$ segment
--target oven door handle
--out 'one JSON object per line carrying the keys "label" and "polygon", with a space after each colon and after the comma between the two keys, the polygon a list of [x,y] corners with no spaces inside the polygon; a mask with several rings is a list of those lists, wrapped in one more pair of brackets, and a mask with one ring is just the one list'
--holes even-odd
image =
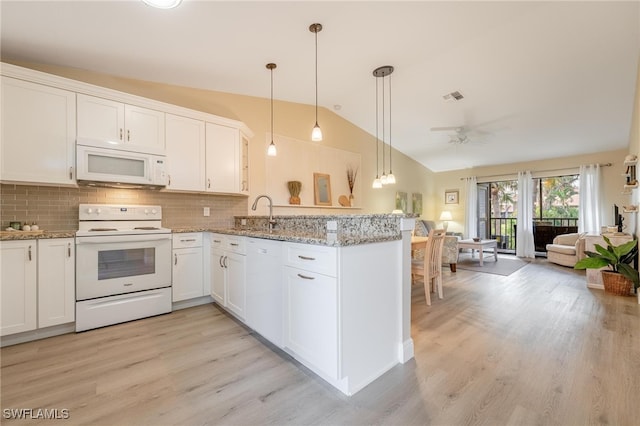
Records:
{"label": "oven door handle", "polygon": [[152,234],[150,235],[128,235],[106,236],[90,236],[76,237],[76,244],[99,244],[110,243],[133,242],[141,242],[165,240],[171,240],[171,234]]}

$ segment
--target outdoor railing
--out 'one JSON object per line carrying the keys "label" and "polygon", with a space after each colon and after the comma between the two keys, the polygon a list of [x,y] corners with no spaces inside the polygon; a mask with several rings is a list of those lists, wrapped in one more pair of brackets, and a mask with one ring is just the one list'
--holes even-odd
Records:
{"label": "outdoor railing", "polygon": [[[577,232],[572,228],[577,228],[578,218],[545,218],[543,219],[534,219],[534,229],[541,230],[546,230],[550,229],[552,231],[547,233],[539,232],[534,232],[534,240],[537,236],[536,247],[536,251],[546,251],[545,247],[547,243],[550,243],[553,237],[559,233]],[[516,246],[516,240],[517,218],[490,218],[489,222],[490,230],[490,238],[498,240],[498,250],[504,252],[515,252]]]}

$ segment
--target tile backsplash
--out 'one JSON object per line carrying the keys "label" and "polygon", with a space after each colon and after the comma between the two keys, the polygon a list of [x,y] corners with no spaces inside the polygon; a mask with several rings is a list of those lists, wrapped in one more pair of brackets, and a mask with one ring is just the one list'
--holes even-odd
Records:
{"label": "tile backsplash", "polygon": [[[3,230],[9,226],[9,222],[16,221],[23,223],[37,223],[41,229],[54,231],[69,231],[78,229],[78,205],[87,203],[160,205],[163,209],[163,226],[170,228],[174,227],[195,226],[221,228],[232,227],[234,223],[234,216],[248,214],[248,197],[184,193],[176,193],[153,190],[138,190],[82,187],[74,188],[67,187],[2,184],[0,188],[0,224]],[[203,207],[210,207],[210,217],[203,217]]]}

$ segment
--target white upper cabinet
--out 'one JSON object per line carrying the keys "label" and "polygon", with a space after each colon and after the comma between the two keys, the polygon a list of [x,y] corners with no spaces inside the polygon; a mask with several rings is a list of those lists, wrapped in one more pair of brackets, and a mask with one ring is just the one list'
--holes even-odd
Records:
{"label": "white upper cabinet", "polygon": [[82,94],[77,94],[77,135],[79,144],[100,147],[161,155],[165,154],[165,112],[134,106],[111,100]]}
{"label": "white upper cabinet", "polygon": [[55,185],[75,185],[75,170],[76,104],[74,92],[2,76],[2,96],[1,118],[1,158],[0,178],[3,182],[36,183]]}
{"label": "white upper cabinet", "polygon": [[170,190],[191,191],[203,191],[205,187],[205,125],[203,121],[170,114],[166,114],[166,151],[169,162],[167,166],[168,176],[168,184],[166,189]]}
{"label": "white upper cabinet", "polygon": [[206,186],[205,190],[208,192],[227,193],[241,193],[241,181],[240,132],[238,128],[231,127],[209,123],[206,123]]}

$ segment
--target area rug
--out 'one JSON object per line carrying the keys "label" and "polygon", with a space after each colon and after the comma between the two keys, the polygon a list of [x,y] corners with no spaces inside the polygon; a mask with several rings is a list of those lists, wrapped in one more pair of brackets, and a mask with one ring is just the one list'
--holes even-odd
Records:
{"label": "area rug", "polygon": [[493,257],[493,256],[484,259],[483,266],[479,266],[479,260],[476,254],[476,258],[460,258],[457,264],[457,268],[460,269],[478,272],[494,274],[504,276],[508,276],[520,269],[530,262],[526,261],[517,258],[504,258],[499,256],[497,263]]}

